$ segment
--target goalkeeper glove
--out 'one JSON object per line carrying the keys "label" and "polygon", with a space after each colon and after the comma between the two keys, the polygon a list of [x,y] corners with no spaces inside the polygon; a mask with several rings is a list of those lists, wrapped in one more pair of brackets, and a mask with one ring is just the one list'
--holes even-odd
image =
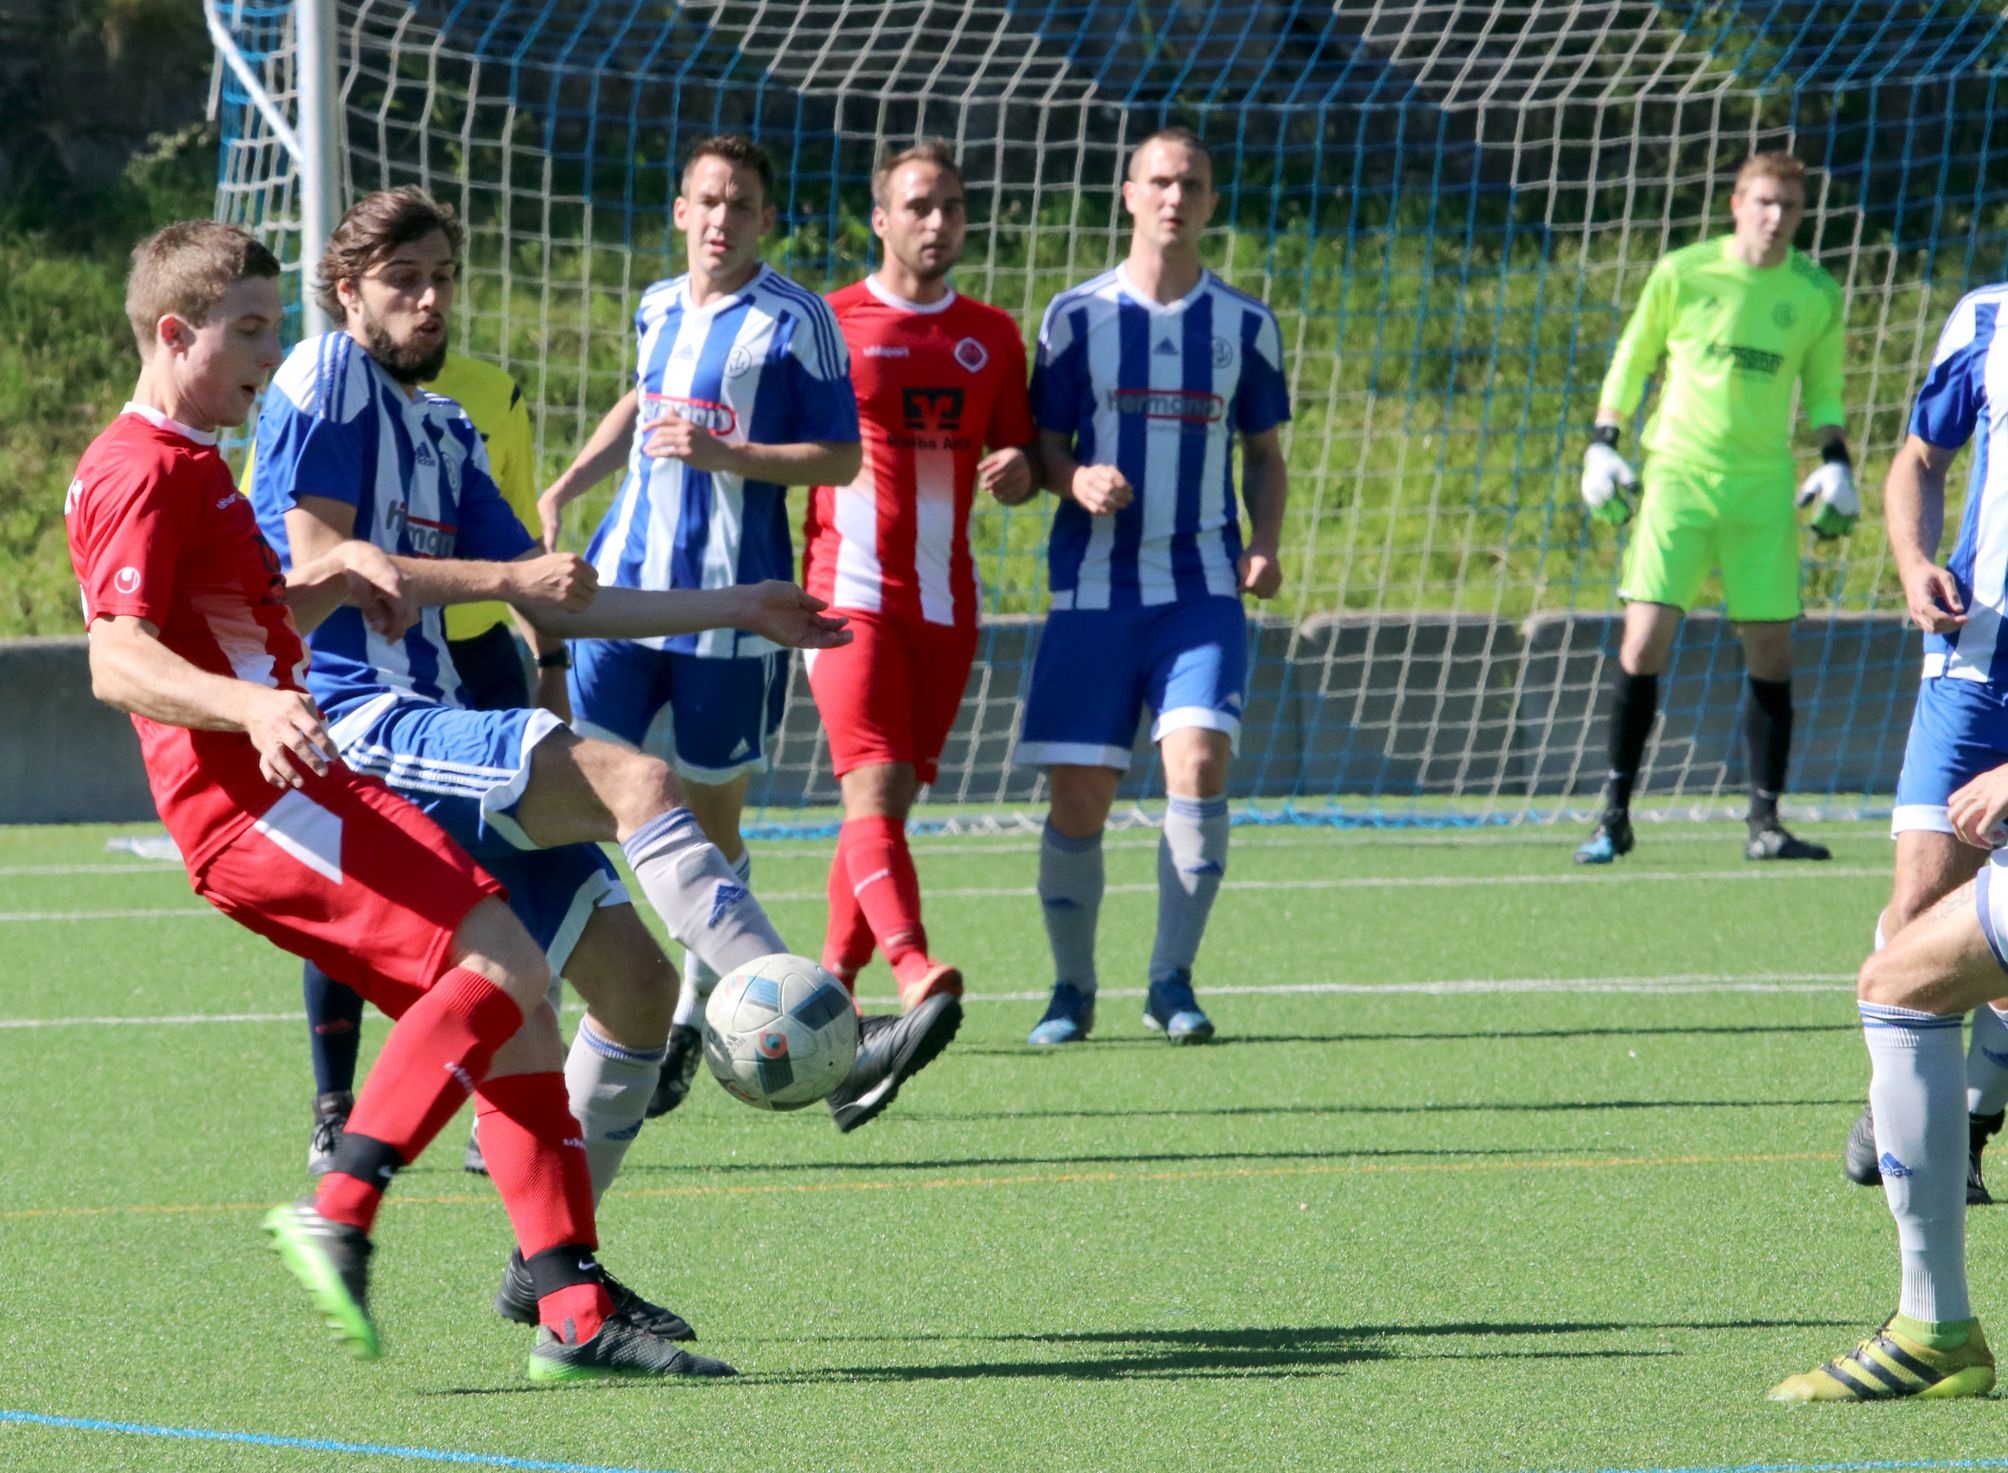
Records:
{"label": "goalkeeper glove", "polygon": [[1583,499],[1592,516],[1619,528],[1629,521],[1633,513],[1632,495],[1639,485],[1636,473],[1615,448],[1619,433],[1617,425],[1597,425],[1585,450],[1580,490]]}
{"label": "goalkeeper glove", "polygon": [[1824,540],[1848,536],[1859,516],[1860,504],[1852,473],[1851,460],[1844,445],[1833,440],[1822,451],[1823,463],[1804,480],[1795,497],[1795,505],[1802,508],[1817,501],[1818,505],[1811,524],[1816,536]]}

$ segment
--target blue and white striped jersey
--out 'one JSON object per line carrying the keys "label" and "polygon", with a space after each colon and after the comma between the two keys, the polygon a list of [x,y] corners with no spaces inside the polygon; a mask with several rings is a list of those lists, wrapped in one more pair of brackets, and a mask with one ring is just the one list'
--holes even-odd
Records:
{"label": "blue and white striped jersey", "polygon": [[2008,685],[2008,639],[2004,639],[2004,618],[2008,618],[2008,442],[2008,418],[2008,338],[1998,330],[1997,319],[2008,306],[2008,283],[1971,292],[1956,305],[1946,324],[1914,404],[1909,431],[1934,446],[1957,450],[1979,433],[1964,508],[1948,568],[1957,582],[1968,617],[1967,623],[1951,635],[1927,634],[1924,674]]}
{"label": "blue and white striped jersey", "polygon": [[[536,544],[492,481],[480,435],[455,401],[420,389],[414,397],[344,332],[333,332],[300,342],[275,374],[258,419],[250,496],[263,534],[285,568],[292,564],[284,517],[301,497],[322,497],[355,507],[354,536],[402,557],[511,561]],[[369,629],[355,608],[340,608],[309,635],[308,687],[324,711],[331,713],[389,689],[452,704],[466,703],[447,648],[442,608],[425,608],[420,623],[394,644]]]}
{"label": "blue and white striped jersey", "polygon": [[1048,556],[1053,609],[1092,609],[1153,605],[1236,592],[1236,565],[1242,550],[1231,455],[1236,434],[1262,433],[1290,419],[1278,323],[1266,305],[1205,273],[1195,289],[1175,303],[1161,306],[1135,287],[1121,266],[1054,298],[1042,322],[1031,395],[1039,428],[1072,435],[1078,462],[1118,466],[1134,489],[1134,500],[1114,516],[1094,517],[1064,497],[1055,514]]}
{"label": "blue and white striped jersey", "polygon": [[[763,265],[745,287],[700,309],[689,304],[686,276],[658,282],[644,293],[637,311],[639,412],[625,477],[586,552],[604,583],[651,589],[706,588],[796,577],[784,487],[647,456],[642,447],[651,425],[671,415],[688,419],[734,445],[859,441],[859,425],[846,348],[830,308],[820,297]],[[653,647],[708,657],[756,656],[777,648],[759,636],[720,630],[640,641]]]}

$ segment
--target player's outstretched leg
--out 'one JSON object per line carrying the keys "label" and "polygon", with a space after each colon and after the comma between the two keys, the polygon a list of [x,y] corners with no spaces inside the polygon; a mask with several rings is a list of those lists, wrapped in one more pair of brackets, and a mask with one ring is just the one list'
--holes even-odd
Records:
{"label": "player's outstretched leg", "polygon": [[1898,1230],[1902,1268],[1898,1313],[1846,1353],[1772,1388],[1771,1399],[1856,1401],[1912,1396],[1938,1398],[1983,1395],[1994,1385],[1994,1359],[1969,1305],[1965,1263],[1966,1109],[1961,1020],[1967,1008],[2002,987],[1994,946],[2004,920],[1988,881],[2004,867],[1992,864],[1977,884],[1909,926],[1863,965],[1858,989],[1864,1036],[1873,1067],[1870,1097],[1883,1188]]}
{"label": "player's outstretched leg", "polygon": [[904,1014],[861,1017],[857,1060],[843,1082],[826,1100],[834,1125],[846,1134],[872,1121],[892,1103],[902,1085],[940,1055],[957,1034],[963,1018],[962,1002],[953,994],[935,993]]}

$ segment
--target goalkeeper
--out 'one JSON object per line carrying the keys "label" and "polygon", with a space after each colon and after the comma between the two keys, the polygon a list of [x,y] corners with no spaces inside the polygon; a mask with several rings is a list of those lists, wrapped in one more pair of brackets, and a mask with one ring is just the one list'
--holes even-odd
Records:
{"label": "goalkeeper", "polygon": [[[1843,305],[1838,283],[1791,244],[1805,211],[1805,166],[1786,153],[1754,154],[1740,168],[1731,198],[1734,233],[1674,251],[1654,266],[1604,381],[1594,433],[1585,454],[1581,493],[1593,516],[1620,527],[1638,510],[1619,591],[1627,606],[1609,721],[1610,765],[1600,821],[1574,857],[1579,864],[1608,864],[1634,847],[1628,805],[1657,708],[1658,685],[1682,617],[1694,602],[1711,567],[1719,567],[1728,611],[1742,639],[1749,687],[1745,718],[1751,788],[1746,858],[1827,860],[1828,849],[1789,834],[1777,815],[1792,734],[1790,635],[1798,612],[1799,533],[1793,507],[1816,504],[1812,526],[1821,539],[1846,536],[1858,517],[1859,503],[1843,431]],[[1663,355],[1668,360],[1658,404],[1644,431],[1645,477],[1636,474],[1618,450],[1620,426],[1638,407],[1647,378]],[[1823,460],[1793,495],[1792,407],[1798,387]]]}

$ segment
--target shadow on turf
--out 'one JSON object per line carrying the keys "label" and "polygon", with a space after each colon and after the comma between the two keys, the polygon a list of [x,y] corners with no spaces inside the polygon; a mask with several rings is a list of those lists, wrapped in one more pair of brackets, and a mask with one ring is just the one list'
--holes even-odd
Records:
{"label": "shadow on turf", "polygon": [[[1647,1037],[1789,1035],[1861,1032],[1858,1021],[1829,1024],[1738,1026],[1641,1026],[1535,1029],[1466,1030],[1450,1032],[1298,1034],[1281,1035],[1239,1034],[1211,1041],[1209,1051],[1240,1046],[1406,1042],[1435,1043]],[[956,1045],[955,1054],[994,1057],[1063,1057],[1079,1052],[1079,1045],[1062,1049],[1024,1044],[963,1044]],[[1097,1052],[1114,1049],[1165,1050],[1161,1035],[1107,1038],[1096,1035],[1087,1046]]]}
{"label": "shadow on turf", "polygon": [[1860,1109],[1860,1094],[1842,1098],[1775,1100],[1652,1100],[1623,1099],[1536,1103],[1518,1102],[1481,1102],[1450,1104],[1384,1105],[1343,1104],[1221,1107],[1200,1105],[1185,1109],[1135,1109],[1006,1110],[983,1112],[913,1112],[909,1118],[931,1122],[1098,1118],[1187,1117],[1200,1114],[1213,1117],[1292,1115],[1320,1116],[1479,1113],[1538,1113],[1649,1110],[1800,1108],[1843,1106]]}
{"label": "shadow on turf", "polygon": [[637,1178],[650,1175],[686,1178],[694,1171],[715,1174],[750,1174],[848,1172],[879,1174],[889,1172],[926,1171],[1023,1166],[1054,1166],[1123,1165],[1242,1161],[1324,1161],[1333,1159],[1519,1157],[1548,1157],[1572,1155],[1608,1155],[1608,1151],[1579,1147],[1478,1148],[1374,1148],[1289,1151],[1241,1151],[1042,1155],[1002,1155],[973,1158],[937,1158],[903,1161],[845,1159],[787,1162],[697,1162],[642,1163],[630,1160],[623,1165],[623,1175]]}

